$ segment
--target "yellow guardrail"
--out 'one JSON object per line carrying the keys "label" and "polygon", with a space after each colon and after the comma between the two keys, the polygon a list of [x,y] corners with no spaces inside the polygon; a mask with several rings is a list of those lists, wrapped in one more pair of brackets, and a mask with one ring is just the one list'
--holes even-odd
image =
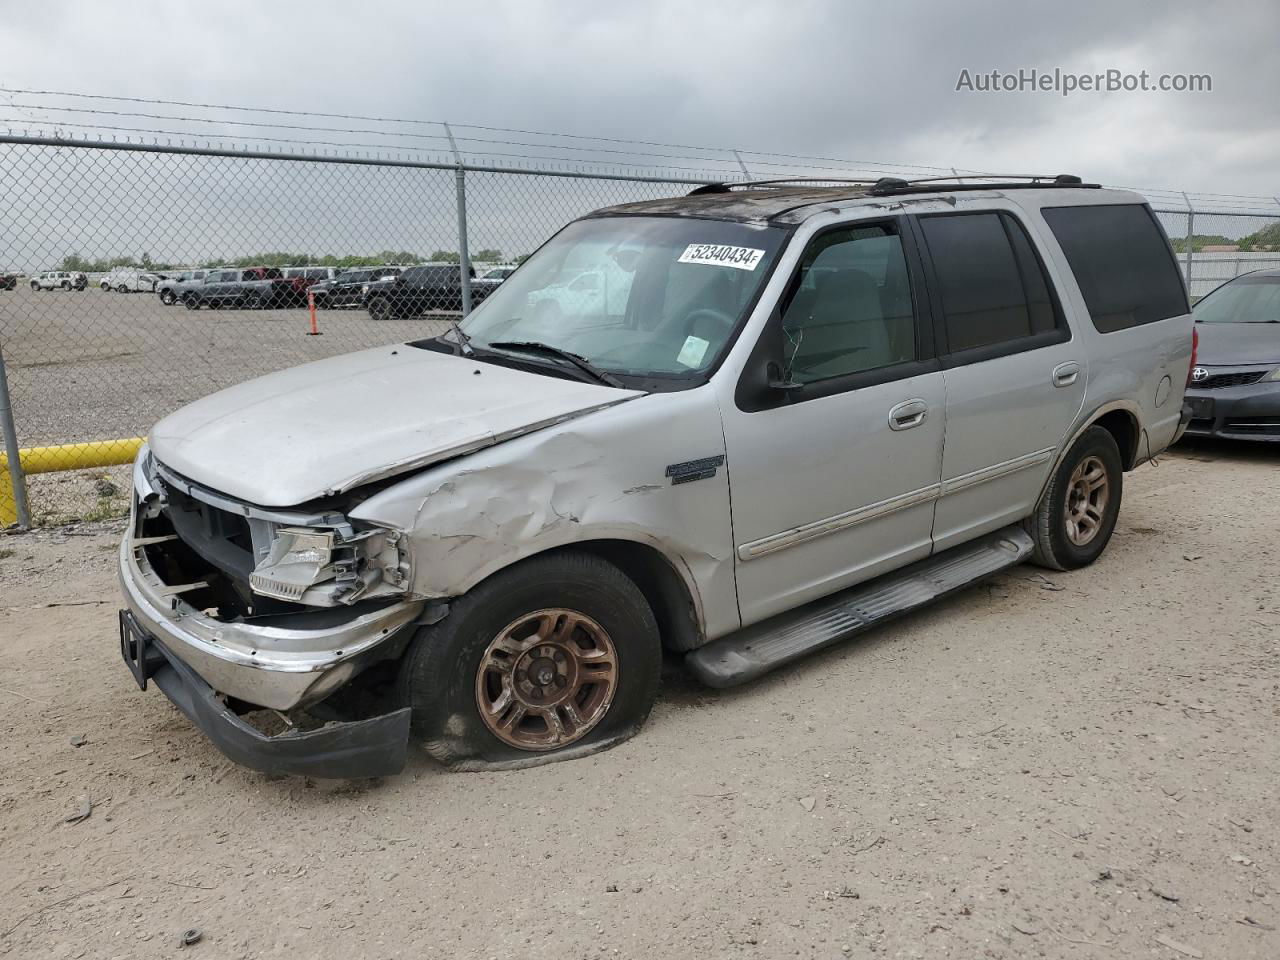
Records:
{"label": "yellow guardrail", "polygon": [[[19,460],[24,474],[31,474],[114,466],[133,462],[146,438],[130,438],[27,448],[19,450]],[[0,528],[17,522],[16,508],[6,454],[0,450]]]}

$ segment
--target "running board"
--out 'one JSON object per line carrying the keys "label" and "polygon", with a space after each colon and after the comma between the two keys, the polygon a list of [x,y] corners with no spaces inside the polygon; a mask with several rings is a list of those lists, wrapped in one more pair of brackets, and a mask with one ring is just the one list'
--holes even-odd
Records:
{"label": "running board", "polygon": [[1033,552],[1033,541],[1021,526],[1015,525],[925,559],[871,581],[773,617],[716,640],[690,653],[685,660],[696,677],[709,686],[720,688],[737,685],[922,606],[1022,562]]}

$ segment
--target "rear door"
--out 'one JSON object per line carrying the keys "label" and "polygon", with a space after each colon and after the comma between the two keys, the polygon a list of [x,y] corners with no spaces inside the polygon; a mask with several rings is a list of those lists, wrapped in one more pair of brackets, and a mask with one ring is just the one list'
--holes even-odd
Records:
{"label": "rear door", "polygon": [[733,397],[721,398],[729,472],[739,607],[745,625],[930,554],[934,502],[939,488],[943,435],[944,389],[942,373],[933,355],[932,336],[912,235],[903,217],[845,223],[822,231],[810,239],[778,307],[757,342]]}
{"label": "rear door", "polygon": [[926,266],[946,396],[946,426],[939,498],[933,528],[934,549],[942,550],[1030,515],[1065,435],[1082,407],[1087,377],[1086,351],[1067,323],[1053,279],[1015,207],[918,215],[914,220]]}

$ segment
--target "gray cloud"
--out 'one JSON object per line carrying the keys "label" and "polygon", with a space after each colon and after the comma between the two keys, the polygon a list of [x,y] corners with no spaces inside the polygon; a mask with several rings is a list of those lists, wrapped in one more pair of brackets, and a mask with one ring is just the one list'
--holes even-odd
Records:
{"label": "gray cloud", "polygon": [[[1280,192],[1274,170],[1280,139],[1275,101],[1280,65],[1271,48],[1280,32],[1280,6],[1257,3],[1133,5],[1098,2],[1045,6],[990,0],[960,4],[800,2],[601,4],[597,2],[450,4],[232,3],[200,11],[174,4],[50,4],[38,19],[11,11],[0,51],[0,81],[7,85],[433,119],[788,153],[992,170],[1072,172],[1113,183],[1268,196]],[[1213,93],[957,94],[960,69],[1016,71],[1019,67],[1087,72],[1106,69],[1212,74]],[[519,152],[520,148],[473,145],[474,149]]]}

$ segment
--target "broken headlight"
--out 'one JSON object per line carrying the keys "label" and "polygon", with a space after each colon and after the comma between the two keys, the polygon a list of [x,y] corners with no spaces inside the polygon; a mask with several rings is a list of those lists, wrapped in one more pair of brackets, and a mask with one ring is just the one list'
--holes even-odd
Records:
{"label": "broken headlight", "polygon": [[400,535],[395,531],[379,528],[356,531],[348,527],[325,529],[279,525],[275,530],[269,548],[256,565],[250,577],[250,586],[255,593],[273,598],[319,606],[350,604],[363,597],[404,592],[407,587],[407,563],[399,549]]}
{"label": "broken headlight", "polygon": [[334,576],[334,532],[281,526],[266,558],[257,565],[250,578],[252,589],[257,593],[281,599],[298,601],[307,589]]}

